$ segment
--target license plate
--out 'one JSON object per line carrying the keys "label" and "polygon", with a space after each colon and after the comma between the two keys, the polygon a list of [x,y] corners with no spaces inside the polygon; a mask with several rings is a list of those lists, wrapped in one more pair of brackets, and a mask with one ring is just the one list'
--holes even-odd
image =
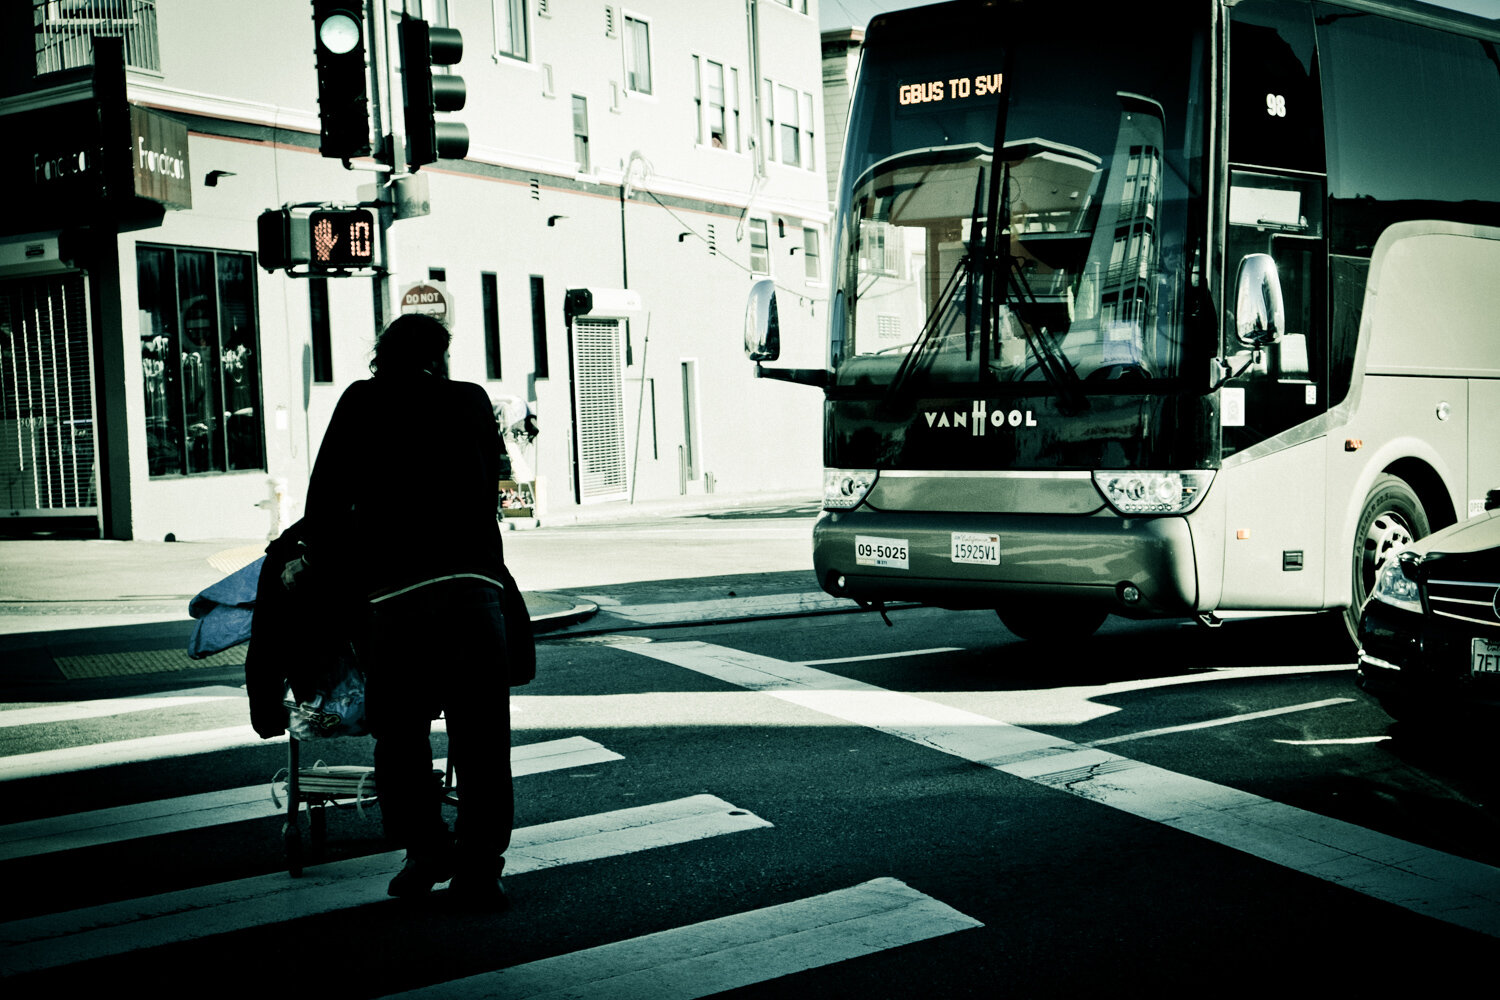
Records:
{"label": "license plate", "polygon": [[950,556],[953,563],[988,565],[999,566],[999,549],[998,534],[959,532],[952,532],[951,537],[951,545]]}
{"label": "license plate", "polygon": [[1500,641],[1495,641],[1482,638],[1473,638],[1471,642],[1471,673],[1476,674],[1500,674]]}
{"label": "license plate", "polygon": [[857,535],[855,540],[856,554],[856,563],[860,565],[887,568],[909,569],[909,540]]}

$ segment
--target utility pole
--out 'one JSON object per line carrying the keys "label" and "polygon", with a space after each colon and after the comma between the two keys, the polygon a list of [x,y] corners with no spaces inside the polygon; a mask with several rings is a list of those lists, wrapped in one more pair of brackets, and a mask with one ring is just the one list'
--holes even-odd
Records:
{"label": "utility pole", "polygon": [[390,95],[394,94],[394,72],[390,53],[388,0],[365,0],[367,24],[371,26],[373,49],[370,75],[374,92],[371,103],[376,141],[375,155],[377,175],[386,174],[386,181],[377,184],[377,219],[384,266],[377,271],[372,282],[372,306],[374,333],[377,338],[387,323],[386,316],[390,302],[390,274],[395,268],[395,255],[390,236],[394,205],[391,196],[395,183],[405,173],[401,155],[401,138],[395,129],[396,117]]}

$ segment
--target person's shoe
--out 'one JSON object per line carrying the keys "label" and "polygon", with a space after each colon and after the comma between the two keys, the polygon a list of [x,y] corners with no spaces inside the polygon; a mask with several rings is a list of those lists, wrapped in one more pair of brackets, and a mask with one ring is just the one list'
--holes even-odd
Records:
{"label": "person's shoe", "polygon": [[454,875],[451,856],[447,852],[427,853],[408,852],[403,869],[389,882],[388,895],[396,897],[413,897],[428,894],[437,883],[449,881]]}
{"label": "person's shoe", "polygon": [[479,910],[500,910],[509,907],[509,901],[501,881],[498,877],[461,871],[452,877],[446,894],[452,900],[465,908]]}

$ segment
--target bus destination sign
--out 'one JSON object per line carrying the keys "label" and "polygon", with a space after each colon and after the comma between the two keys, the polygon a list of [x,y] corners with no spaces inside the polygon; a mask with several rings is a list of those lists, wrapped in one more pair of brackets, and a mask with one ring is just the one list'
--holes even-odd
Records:
{"label": "bus destination sign", "polygon": [[898,102],[903,106],[931,104],[997,95],[1002,91],[1003,73],[980,73],[912,83],[901,83],[898,87]]}

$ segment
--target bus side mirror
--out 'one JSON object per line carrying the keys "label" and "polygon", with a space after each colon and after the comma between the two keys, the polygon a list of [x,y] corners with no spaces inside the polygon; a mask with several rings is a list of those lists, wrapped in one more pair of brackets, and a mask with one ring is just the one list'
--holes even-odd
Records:
{"label": "bus side mirror", "polygon": [[1276,263],[1271,256],[1261,253],[1245,255],[1239,265],[1236,295],[1236,331],[1240,344],[1247,349],[1257,350],[1279,342],[1285,327],[1285,311],[1283,294]]}
{"label": "bus side mirror", "polygon": [[750,291],[745,317],[744,342],[747,359],[757,362],[778,360],[779,356],[779,321],[777,309],[774,279],[764,278],[755,282]]}

